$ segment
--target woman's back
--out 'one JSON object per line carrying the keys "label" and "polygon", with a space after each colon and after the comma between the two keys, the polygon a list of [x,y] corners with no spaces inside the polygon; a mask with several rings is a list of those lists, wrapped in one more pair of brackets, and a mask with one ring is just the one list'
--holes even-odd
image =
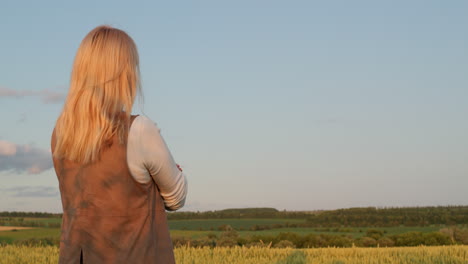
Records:
{"label": "woman's back", "polygon": [[[112,142],[104,148],[98,161],[91,164],[85,165],[67,160],[54,158],[54,165],[59,182],[63,207],[63,213],[59,263],[79,263],[81,251],[84,263],[174,263],[173,250],[166,218],[164,204],[157,187],[153,181],[143,184],[136,181],[130,173],[127,164],[127,150],[126,143],[121,145],[116,137]],[[52,151],[55,147],[55,135],[52,135]]]}
{"label": "woman's back", "polygon": [[136,117],[131,115],[132,106],[139,87],[139,60],[135,43],[124,31],[107,26],[101,26],[92,30],[83,40],[76,55],[70,83],[70,89],[65,103],[54,129],[51,142],[54,166],[59,183],[63,210],[59,259],[59,263],[148,263],[174,263],[173,249],[168,228],[165,209],[176,210],[184,205],[187,188],[185,176],[172,157],[156,126],[147,118],[138,118],[137,129],[132,124]]}

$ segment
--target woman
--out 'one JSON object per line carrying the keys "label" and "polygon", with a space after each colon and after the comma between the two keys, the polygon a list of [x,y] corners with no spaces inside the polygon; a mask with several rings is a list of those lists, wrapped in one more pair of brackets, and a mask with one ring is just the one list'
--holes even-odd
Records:
{"label": "woman", "polygon": [[51,140],[54,166],[59,182],[63,211],[60,246],[59,263],[174,263],[173,249],[166,218],[165,210],[176,210],[184,206],[187,190],[186,178],[179,165],[175,163],[157,125],[145,116],[130,116],[136,93],[140,89],[139,74],[139,59],[135,43],[124,31],[108,26],[99,26],[87,34],[77,51],[71,76],[70,88],[63,110],[58,119]]}

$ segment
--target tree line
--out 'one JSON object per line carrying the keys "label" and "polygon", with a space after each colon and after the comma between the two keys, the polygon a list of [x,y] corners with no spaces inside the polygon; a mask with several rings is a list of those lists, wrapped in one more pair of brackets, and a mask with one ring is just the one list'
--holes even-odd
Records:
{"label": "tree line", "polygon": [[[167,214],[168,220],[214,219],[306,219],[305,223],[297,224],[296,227],[377,227],[410,226],[449,225],[465,224],[468,223],[468,206],[433,206],[431,207],[393,207],[379,208],[375,207],[353,208],[310,212],[300,211],[280,211],[274,208],[251,208],[229,209],[215,211],[195,212],[171,212]],[[40,212],[0,212],[0,217],[14,217],[61,218],[63,214]]]}
{"label": "tree line", "polygon": [[306,218],[307,226],[312,227],[360,227],[364,226],[371,227],[413,226],[446,225],[459,225],[468,223],[468,206],[438,206],[436,207],[418,207],[396,208],[377,208],[373,207],[363,208],[354,208],[325,211],[318,214],[310,215]]}
{"label": "tree line", "polygon": [[295,211],[280,211],[274,208],[239,208],[237,209],[229,209],[210,211],[198,212],[171,212],[167,214],[168,220],[179,220],[202,219],[252,219],[250,218],[259,219],[300,219],[304,219],[311,214],[309,212]]}
{"label": "tree line", "polygon": [[1,211],[0,213],[0,217],[27,217],[46,218],[61,218],[63,214],[59,213],[37,212],[32,212],[12,211]]}

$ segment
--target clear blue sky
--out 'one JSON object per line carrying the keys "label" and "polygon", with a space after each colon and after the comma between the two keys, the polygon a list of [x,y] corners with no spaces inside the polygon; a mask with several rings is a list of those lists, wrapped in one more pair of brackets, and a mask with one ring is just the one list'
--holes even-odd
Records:
{"label": "clear blue sky", "polygon": [[135,105],[134,114],[144,113],[157,123],[176,161],[182,165],[190,183],[185,210],[211,210],[236,207],[271,207],[290,210],[328,209],[367,206],[468,205],[468,33],[468,1],[234,1],[55,1],[7,1],[0,8],[0,190],[0,211],[9,210],[62,212],[57,177],[50,165],[50,135],[63,104],[75,52],[82,38],[96,25],[107,24],[123,29],[133,37],[139,49],[145,104]]}

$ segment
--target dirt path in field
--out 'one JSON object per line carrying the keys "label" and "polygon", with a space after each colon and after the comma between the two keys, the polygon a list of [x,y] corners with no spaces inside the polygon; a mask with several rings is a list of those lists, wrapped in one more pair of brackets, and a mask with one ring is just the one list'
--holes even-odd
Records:
{"label": "dirt path in field", "polygon": [[0,226],[0,231],[9,231],[15,229],[19,230],[22,229],[31,229],[34,227],[27,227],[11,226]]}

